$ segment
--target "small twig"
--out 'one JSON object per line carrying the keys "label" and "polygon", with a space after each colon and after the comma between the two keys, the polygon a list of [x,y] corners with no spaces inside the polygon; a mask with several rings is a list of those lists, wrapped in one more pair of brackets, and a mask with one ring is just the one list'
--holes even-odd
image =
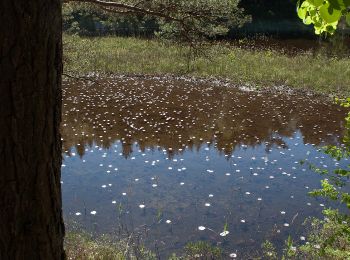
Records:
{"label": "small twig", "polygon": [[292,219],[291,224],[293,224],[294,220],[297,218],[298,214],[297,212]]}

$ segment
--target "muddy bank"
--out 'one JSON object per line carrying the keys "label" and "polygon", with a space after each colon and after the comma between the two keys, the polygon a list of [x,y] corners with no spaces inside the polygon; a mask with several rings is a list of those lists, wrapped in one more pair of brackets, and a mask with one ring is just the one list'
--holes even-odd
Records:
{"label": "muddy bank", "polygon": [[156,75],[152,74],[112,74],[106,73],[92,72],[84,75],[77,75],[66,73],[63,77],[64,82],[67,83],[77,81],[85,81],[97,84],[104,84],[103,81],[110,79],[124,79],[157,80],[162,80],[171,81],[171,80],[206,84],[210,84],[217,86],[235,88],[244,91],[260,93],[280,94],[295,95],[303,95],[327,101],[334,101],[334,97],[342,98],[346,98],[345,94],[333,94],[318,92],[314,90],[306,88],[297,88],[284,85],[279,85],[269,86],[248,84],[244,83],[238,84],[231,79],[219,77],[207,77],[167,74]]}

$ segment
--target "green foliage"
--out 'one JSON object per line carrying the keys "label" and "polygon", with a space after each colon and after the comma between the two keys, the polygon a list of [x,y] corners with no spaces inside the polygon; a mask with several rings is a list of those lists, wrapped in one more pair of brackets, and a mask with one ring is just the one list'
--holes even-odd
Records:
{"label": "green foliage", "polygon": [[[223,0],[219,1],[205,0],[200,1],[196,0],[172,0],[171,3],[177,6],[177,10],[169,14],[177,20],[172,20],[161,18],[158,20],[161,28],[157,35],[169,39],[185,42],[196,42],[200,40],[206,39],[225,34],[233,27],[239,27],[250,21],[250,17],[243,15],[243,9],[238,7],[239,0]],[[163,2],[162,0],[151,1],[155,6]]]}
{"label": "green foliage", "polygon": [[207,260],[222,259],[222,252],[220,248],[212,246],[207,242],[202,241],[198,241],[200,242],[189,243],[186,245],[185,250],[185,255],[186,253],[185,259],[198,259]]}
{"label": "green foliage", "polygon": [[298,247],[297,251],[298,255],[306,259],[349,259],[350,255],[350,233],[349,218],[341,214],[336,210],[328,209],[324,211],[325,220],[321,220],[314,218],[309,220],[311,227],[307,240],[308,242],[302,246]]}
{"label": "green foliage", "polygon": [[288,238],[284,245],[286,245],[283,254],[284,252],[282,259],[292,259],[296,257],[297,253],[296,251],[297,251],[295,246],[293,246],[293,241],[291,237],[292,236],[288,236]]}
{"label": "green foliage", "polygon": [[137,255],[128,248],[132,246],[129,246],[127,241],[111,239],[110,237],[106,236],[102,236],[97,238],[93,238],[90,234],[81,232],[68,232],[65,237],[64,243],[67,259],[84,260],[117,260],[136,259],[153,260],[157,259],[155,255],[138,244],[137,249]]}
{"label": "green foliage", "polygon": [[325,197],[335,201],[339,199],[339,193],[333,185],[328,182],[328,180],[323,180],[321,181],[322,189],[316,189],[312,191],[309,193],[311,196],[318,197]]}
{"label": "green foliage", "polygon": [[303,0],[302,2],[298,1],[297,9],[297,13],[300,19],[307,25],[313,24],[315,29],[315,33],[318,34],[326,33],[333,34],[336,30],[340,20],[343,16],[349,26],[350,24],[350,15],[349,10],[350,4],[350,0]]}
{"label": "green foliage", "polygon": [[228,225],[227,220],[224,225],[223,231],[225,232],[228,231]]}
{"label": "green foliage", "polygon": [[249,85],[253,87],[271,87],[283,85],[295,88],[311,90],[324,93],[332,93],[336,95],[350,95],[350,60],[343,58],[329,58],[323,55],[314,55],[310,53],[301,53],[291,56],[272,50],[247,50],[228,45],[224,43],[214,44],[207,48],[205,56],[200,56],[191,61],[191,70],[188,70],[187,58],[189,50],[186,46],[154,40],[144,40],[132,38],[109,37],[85,38],[74,36],[64,35],[64,48],[65,64],[64,68],[67,73],[80,74],[86,74],[93,72],[123,74],[171,74],[180,75],[187,74],[192,76],[209,77],[221,77],[230,79],[234,83],[240,85]]}
{"label": "green foliage", "polygon": [[145,17],[138,15],[118,15],[114,13],[104,11],[95,5],[86,3],[78,3],[71,2],[67,3],[64,3],[62,7],[63,27],[64,31],[70,34],[75,34],[88,36],[92,35],[107,34],[111,34],[111,33],[125,36],[134,35],[146,34],[146,36],[154,33],[159,27],[154,19],[149,17]]}
{"label": "green foliage", "polygon": [[[63,5],[63,11],[64,29],[70,33],[78,33],[81,35],[87,35],[92,32],[117,30],[123,27],[128,27],[129,31],[135,28],[143,28],[151,25],[151,31],[157,31],[157,35],[163,38],[169,39],[193,45],[200,41],[226,34],[229,30],[229,28],[238,27],[249,21],[249,17],[245,16],[242,8],[238,7],[239,0],[223,0],[219,1],[205,0],[155,0],[149,1],[127,0],[111,2],[99,1],[88,1],[91,3],[74,3],[74,0]],[[123,7],[113,6],[113,3],[122,5]],[[110,4],[107,8],[103,3]]]}
{"label": "green foliage", "polygon": [[290,260],[299,259],[312,260],[316,259],[321,260],[337,260],[350,259],[350,221],[349,217],[342,215],[337,210],[325,209],[324,214],[325,218],[322,220],[315,218],[306,219],[305,225],[309,227],[305,243],[301,245],[294,244],[290,236],[285,243],[285,248],[283,251],[281,256],[279,256],[276,249],[272,243],[266,240],[262,246],[263,259],[273,260],[278,259]]}
{"label": "green foliage", "polygon": [[265,241],[262,245],[262,257],[263,255],[264,259],[277,260],[278,258],[278,254],[277,254],[275,246],[269,241]]}

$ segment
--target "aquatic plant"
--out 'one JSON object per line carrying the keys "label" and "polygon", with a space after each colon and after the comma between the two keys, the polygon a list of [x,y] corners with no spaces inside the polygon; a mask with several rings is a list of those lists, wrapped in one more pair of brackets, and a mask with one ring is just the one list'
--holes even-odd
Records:
{"label": "aquatic plant", "polygon": [[187,244],[185,248],[185,259],[200,259],[207,260],[222,259],[222,250],[218,247],[213,246],[208,243],[208,242],[203,241],[200,241],[196,242],[192,242]]}

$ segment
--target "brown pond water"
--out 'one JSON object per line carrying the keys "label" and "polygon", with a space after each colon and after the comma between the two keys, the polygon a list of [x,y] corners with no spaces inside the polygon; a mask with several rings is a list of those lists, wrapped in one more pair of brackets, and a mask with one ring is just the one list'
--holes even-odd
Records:
{"label": "brown pond water", "polygon": [[[81,81],[63,83],[63,114],[62,133],[64,152],[62,171],[63,206],[66,221],[97,235],[104,233],[123,237],[132,232],[150,248],[157,251],[162,259],[181,248],[190,241],[204,240],[223,248],[225,256],[236,253],[240,259],[258,249],[264,240],[270,239],[280,247],[290,234],[297,242],[300,236],[306,235],[301,224],[307,216],[321,216],[322,209],[329,204],[325,201],[309,197],[306,192],[319,187],[321,177],[309,170],[308,164],[300,164],[301,159],[331,171],[339,164],[320,152],[319,148],[327,144],[337,144],[341,139],[346,111],[324,99],[310,95],[283,91],[263,92],[241,90],[228,84],[187,79],[115,77],[93,82]],[[226,222],[228,234],[222,234]]]}

